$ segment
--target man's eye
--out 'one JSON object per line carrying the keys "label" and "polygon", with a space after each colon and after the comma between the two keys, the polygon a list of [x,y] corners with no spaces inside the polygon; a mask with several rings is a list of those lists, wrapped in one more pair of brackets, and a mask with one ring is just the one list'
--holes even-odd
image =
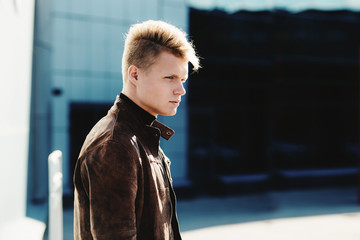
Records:
{"label": "man's eye", "polygon": [[168,76],[164,78],[170,79],[174,79],[174,77],[172,76]]}

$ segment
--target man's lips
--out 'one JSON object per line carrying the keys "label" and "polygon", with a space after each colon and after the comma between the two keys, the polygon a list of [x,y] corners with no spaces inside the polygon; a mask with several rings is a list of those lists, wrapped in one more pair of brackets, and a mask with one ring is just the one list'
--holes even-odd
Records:
{"label": "man's lips", "polygon": [[170,101],[170,103],[177,104],[179,105],[181,101],[182,100],[172,100],[174,101]]}

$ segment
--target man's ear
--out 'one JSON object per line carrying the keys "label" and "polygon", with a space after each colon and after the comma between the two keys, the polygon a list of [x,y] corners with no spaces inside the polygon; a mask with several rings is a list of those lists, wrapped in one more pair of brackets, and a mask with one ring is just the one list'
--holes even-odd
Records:
{"label": "man's ear", "polygon": [[134,66],[136,65],[132,65],[130,66],[129,66],[128,70],[128,74],[130,82],[135,85],[137,84],[139,70],[138,67]]}

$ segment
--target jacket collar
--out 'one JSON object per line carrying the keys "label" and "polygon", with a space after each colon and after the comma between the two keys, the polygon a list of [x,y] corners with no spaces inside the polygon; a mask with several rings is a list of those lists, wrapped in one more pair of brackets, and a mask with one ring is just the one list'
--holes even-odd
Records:
{"label": "jacket collar", "polygon": [[175,131],[158,121],[156,120],[154,120],[151,126],[152,126],[159,129],[162,137],[167,140],[168,140],[174,135]]}
{"label": "jacket collar", "polygon": [[160,130],[161,137],[162,137],[167,140],[169,140],[174,134],[176,132],[167,126],[156,120],[156,117],[152,115],[143,109],[135,103],[123,93],[120,93],[120,96],[117,97],[120,99],[134,111],[135,115],[137,115],[141,121],[144,125],[154,127]]}

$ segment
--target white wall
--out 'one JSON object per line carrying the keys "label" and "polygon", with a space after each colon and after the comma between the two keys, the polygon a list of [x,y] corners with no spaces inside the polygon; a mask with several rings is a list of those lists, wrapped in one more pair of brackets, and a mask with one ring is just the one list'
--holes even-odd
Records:
{"label": "white wall", "polygon": [[[71,190],[70,169],[69,126],[69,107],[71,102],[113,102],[116,96],[122,90],[121,62],[124,36],[131,24],[150,19],[160,19],[171,23],[187,31],[188,21],[188,10],[184,0],[79,0],[75,1],[69,0],[53,0],[52,7],[52,46],[53,50],[52,63],[52,87],[64,90],[62,95],[52,97],[52,150],[59,149],[63,152],[64,160],[64,194]],[[163,122],[176,130],[175,136],[163,146],[165,152],[172,160],[173,179],[186,179],[186,103],[182,105],[177,116],[169,118],[162,118]]]}
{"label": "white wall", "polygon": [[28,150],[30,107],[31,75],[32,61],[33,31],[34,7],[34,0],[20,1],[8,1],[0,0],[0,105],[1,112],[0,123],[0,187],[1,191],[0,200],[0,228],[6,224],[19,218],[25,217],[26,206],[27,170]]}

